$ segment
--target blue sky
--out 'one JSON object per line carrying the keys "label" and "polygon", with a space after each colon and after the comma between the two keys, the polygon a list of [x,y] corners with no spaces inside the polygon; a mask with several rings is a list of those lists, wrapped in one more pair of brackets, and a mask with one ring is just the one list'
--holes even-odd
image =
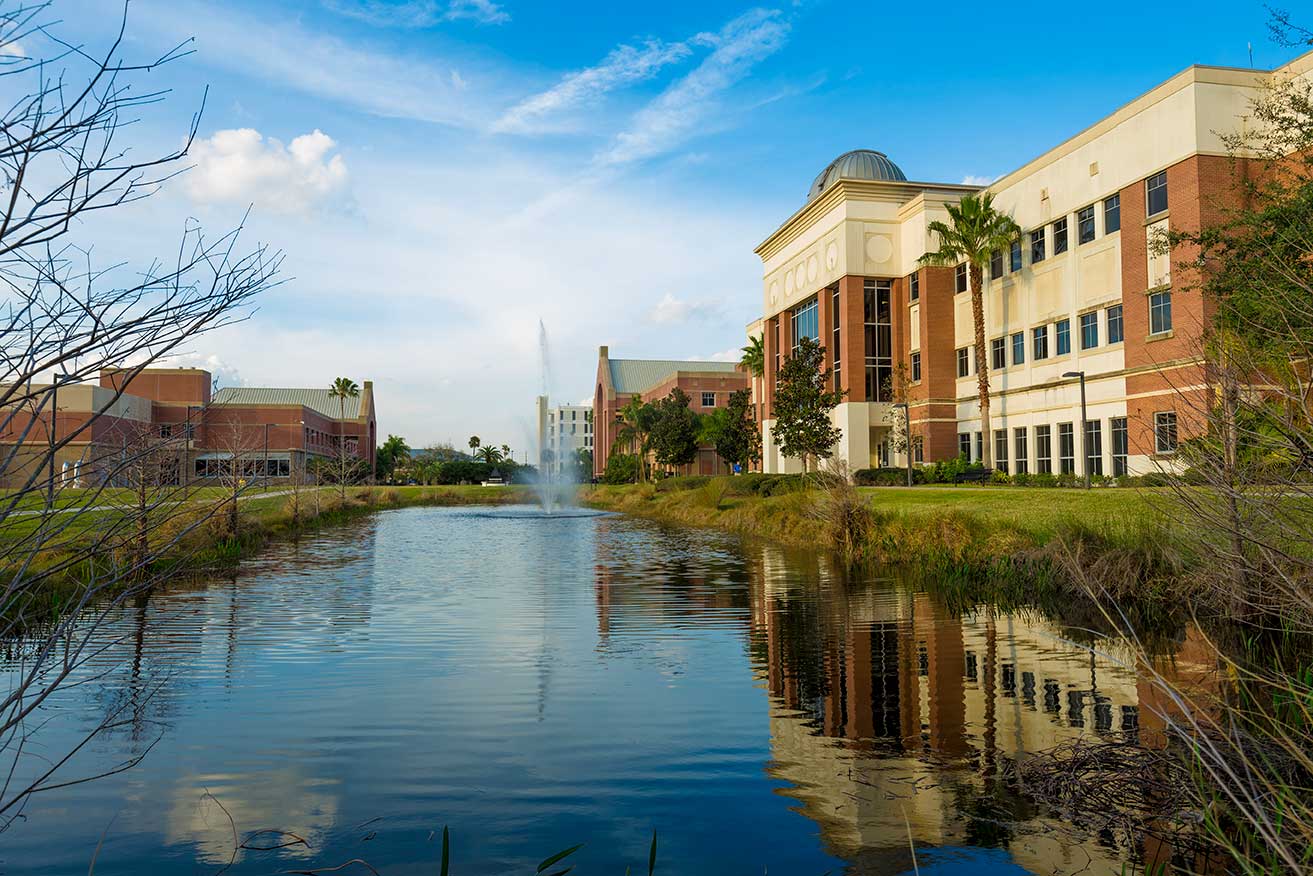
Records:
{"label": "blue sky", "polygon": [[[549,330],[553,395],[571,402],[590,396],[599,343],[621,357],[691,358],[732,355],[760,304],[760,268],[753,247],[799,206],[812,177],[836,154],[854,148],[880,148],[915,179],[955,182],[996,177],[1061,141],[1191,63],[1246,65],[1273,66],[1295,55],[1269,41],[1264,7],[1245,2],[1139,3],[994,8],[983,16],[978,4],[849,4],[810,2],[758,7],[719,0],[638,4],[462,0],[132,0],[126,54],[140,58],[194,35],[196,54],[149,75],[151,84],[173,87],[169,102],[146,112],[130,136],[141,151],[175,146],[206,86],[210,91],[191,170],[161,195],[94,230],[98,251],[139,261],[169,250],[188,215],[218,232],[252,206],[251,236],[286,250],[290,282],[269,294],[252,321],[199,340],[183,361],[210,364],[227,384],[318,386],[341,374],[375,381],[381,431],[403,434],[414,447],[475,434],[524,450],[539,379],[538,320]],[[56,0],[54,11],[70,34],[95,46],[117,22],[118,0]]]}

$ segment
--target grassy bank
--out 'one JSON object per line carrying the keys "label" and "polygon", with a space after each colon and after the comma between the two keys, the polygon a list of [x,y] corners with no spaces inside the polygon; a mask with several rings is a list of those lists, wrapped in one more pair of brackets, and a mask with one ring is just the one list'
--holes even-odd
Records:
{"label": "grassy bank", "polygon": [[1189,564],[1173,538],[1170,509],[1172,495],[1167,491],[1121,489],[1079,490],[965,486],[958,487],[864,488],[842,490],[786,489],[772,495],[762,494],[751,479],[690,479],[686,484],[599,486],[585,490],[584,500],[592,506],[679,524],[712,527],[802,547],[836,549],[856,560],[915,567],[949,581],[989,581],[992,589],[1013,588],[1016,594],[1065,591],[1064,568],[1073,561],[1095,571],[1114,596],[1168,596],[1180,583],[1180,572]]}

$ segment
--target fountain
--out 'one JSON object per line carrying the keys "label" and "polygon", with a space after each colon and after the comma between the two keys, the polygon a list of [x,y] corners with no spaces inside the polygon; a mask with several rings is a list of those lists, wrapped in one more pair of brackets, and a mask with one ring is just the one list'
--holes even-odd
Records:
{"label": "fountain", "polygon": [[[544,514],[553,515],[574,509],[578,484],[573,466],[548,465],[545,450],[539,441],[537,457],[537,473],[533,485]],[[540,318],[539,323],[539,337],[541,397],[550,400],[552,387],[549,343],[545,325]],[[542,425],[540,421],[538,433],[542,433]]]}

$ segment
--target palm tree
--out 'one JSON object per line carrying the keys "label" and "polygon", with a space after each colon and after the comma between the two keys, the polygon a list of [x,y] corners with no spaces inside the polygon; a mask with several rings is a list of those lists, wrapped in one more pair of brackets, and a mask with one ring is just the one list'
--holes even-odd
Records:
{"label": "palm tree", "polygon": [[984,268],[995,251],[1006,251],[1021,235],[1021,230],[1013,218],[993,208],[993,193],[963,195],[958,205],[947,205],[950,222],[932,221],[927,230],[938,237],[939,249],[921,256],[921,265],[954,266],[965,262],[968,270],[974,328],[974,343],[982,434],[982,463],[987,468],[992,467],[992,445],[990,424],[989,363],[986,354],[985,326],[983,308],[983,282]]}
{"label": "palm tree", "polygon": [[763,337],[759,335],[751,337],[748,344],[741,348],[742,355],[739,364],[750,372],[753,376],[760,378],[764,376],[765,360],[765,351]]}
{"label": "palm tree", "polygon": [[378,458],[382,461],[387,477],[392,478],[400,458],[410,450],[402,437],[390,434],[387,439],[378,449]]}
{"label": "palm tree", "polygon": [[506,443],[501,446],[501,455],[503,459],[511,459],[511,448]]}
{"label": "palm tree", "polygon": [[489,465],[495,465],[503,460],[502,452],[492,445],[482,446],[477,452],[475,456]]}
{"label": "palm tree", "polygon": [[468,446],[470,447],[472,456],[477,456],[478,449],[481,444],[481,440],[477,435],[469,437]]}
{"label": "palm tree", "polygon": [[[334,380],[329,390],[330,398],[337,398],[339,402],[340,419],[345,421],[345,401],[349,398],[354,399],[360,397],[360,388],[354,381],[345,377],[340,377]],[[339,481],[340,497],[344,502],[348,464],[346,442],[346,437],[344,433],[339,438]]]}
{"label": "palm tree", "polygon": [[636,395],[620,411],[621,417],[618,424],[615,439],[612,446],[612,453],[616,452],[617,447],[626,446],[631,454],[638,454],[638,464],[636,468],[636,482],[645,479],[645,460],[649,449],[647,423],[650,418],[645,413],[646,404]]}

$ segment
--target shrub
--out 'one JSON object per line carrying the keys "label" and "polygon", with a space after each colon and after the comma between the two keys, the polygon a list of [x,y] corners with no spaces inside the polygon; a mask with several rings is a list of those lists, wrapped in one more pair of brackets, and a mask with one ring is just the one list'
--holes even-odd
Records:
{"label": "shrub", "polygon": [[693,475],[689,476],[664,476],[656,482],[656,491],[663,493],[695,489],[701,487],[711,480],[710,476],[700,475]]}
{"label": "shrub", "polygon": [[1056,485],[1060,487],[1074,487],[1083,484],[1083,479],[1078,477],[1074,472],[1063,472],[1057,476],[1057,480]]}
{"label": "shrub", "polygon": [[1011,479],[1007,472],[996,469],[991,474],[990,479],[990,483],[998,485],[1006,485],[1011,483]]}
{"label": "shrub", "polygon": [[[638,467],[638,458],[636,454],[612,454],[608,458],[606,467],[601,479],[603,483],[613,485],[633,483],[637,479]],[[443,465],[444,473],[447,466]]]}
{"label": "shrub", "polygon": [[1058,486],[1058,479],[1051,473],[1043,472],[1034,474],[1032,481],[1035,487],[1050,488]]}
{"label": "shrub", "polygon": [[1012,483],[1017,486],[1031,486],[1034,482],[1032,476],[1027,472],[1019,472],[1012,476]]}
{"label": "shrub", "polygon": [[[907,484],[907,472],[906,468],[883,467],[872,469],[861,469],[853,473],[854,483],[859,486],[901,486]],[[925,483],[925,477],[921,469],[913,468],[913,483]]]}

